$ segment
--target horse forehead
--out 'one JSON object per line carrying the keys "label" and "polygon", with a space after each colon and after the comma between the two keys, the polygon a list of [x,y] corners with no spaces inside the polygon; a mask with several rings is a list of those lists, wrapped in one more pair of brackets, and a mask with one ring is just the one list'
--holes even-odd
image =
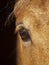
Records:
{"label": "horse forehead", "polygon": [[[20,14],[18,15],[18,17],[16,18],[17,19],[17,23],[24,22],[26,25],[29,25],[31,22],[33,22],[35,19],[36,21],[41,21],[42,24],[43,22],[48,22],[49,23],[48,21],[49,21],[49,8],[48,7],[46,7],[46,10],[44,11],[44,10],[38,7],[35,7],[35,8],[33,6],[29,6],[29,8],[23,12],[20,12]],[[17,15],[15,14],[15,16]],[[32,19],[32,20],[31,19]],[[30,20],[31,20],[31,21]],[[37,22],[38,23],[38,22]]]}
{"label": "horse forehead", "polygon": [[[32,7],[38,7],[44,10],[44,11],[48,8],[49,10],[49,0],[36,0],[38,1],[34,0],[19,0],[17,4],[16,2],[14,9],[14,12],[18,14],[19,11],[20,13],[20,9],[22,13],[23,9],[26,10],[24,9],[30,5],[32,5]],[[27,3],[26,4],[26,2],[27,2]]]}
{"label": "horse forehead", "polygon": [[32,22],[36,20],[37,21],[41,21],[41,23],[49,21],[49,11],[44,12],[37,8],[38,9],[34,8],[32,9],[28,9],[30,10],[26,12],[23,14],[24,15],[19,18],[23,21],[21,22],[24,22],[29,23],[29,20],[31,24],[31,20]]}

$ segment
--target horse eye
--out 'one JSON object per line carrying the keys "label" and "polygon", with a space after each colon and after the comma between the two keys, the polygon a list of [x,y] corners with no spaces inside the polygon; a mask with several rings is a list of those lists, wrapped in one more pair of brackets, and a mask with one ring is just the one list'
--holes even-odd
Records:
{"label": "horse eye", "polygon": [[30,34],[29,36],[28,30],[22,27],[19,31],[20,37],[21,35],[22,40],[26,42],[26,41],[30,41],[31,39],[30,38]]}

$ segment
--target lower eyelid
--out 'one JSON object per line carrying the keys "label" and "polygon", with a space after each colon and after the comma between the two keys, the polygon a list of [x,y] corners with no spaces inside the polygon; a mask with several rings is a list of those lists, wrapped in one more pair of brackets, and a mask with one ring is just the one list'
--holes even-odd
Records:
{"label": "lower eyelid", "polygon": [[26,47],[31,45],[31,41],[28,41],[26,42],[21,43],[24,44],[22,45]]}

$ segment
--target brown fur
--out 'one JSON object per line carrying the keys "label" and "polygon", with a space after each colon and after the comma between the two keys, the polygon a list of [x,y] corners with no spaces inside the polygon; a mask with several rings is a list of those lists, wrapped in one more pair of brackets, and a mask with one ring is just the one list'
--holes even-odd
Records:
{"label": "brown fur", "polygon": [[17,43],[16,47],[17,57],[17,65],[49,65],[49,0],[19,0],[15,5],[14,9],[14,13],[16,18],[16,33],[17,31],[17,29],[20,29],[18,27],[20,26],[17,24],[22,23],[24,24],[24,28],[25,26],[29,31],[31,39],[31,42],[30,43],[28,42],[26,43],[31,45],[27,45],[26,47],[25,42],[23,42],[20,35],[19,34],[19,33],[16,34],[18,34],[17,40],[16,45]]}

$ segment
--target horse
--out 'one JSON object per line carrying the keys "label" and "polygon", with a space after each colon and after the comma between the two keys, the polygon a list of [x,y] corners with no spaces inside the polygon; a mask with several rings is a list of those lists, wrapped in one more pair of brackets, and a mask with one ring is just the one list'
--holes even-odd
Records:
{"label": "horse", "polygon": [[16,65],[49,65],[49,0],[19,0],[15,3],[13,11],[9,17],[13,14],[15,15],[15,20],[16,18],[15,23],[15,32],[13,32],[17,34],[16,39]]}

